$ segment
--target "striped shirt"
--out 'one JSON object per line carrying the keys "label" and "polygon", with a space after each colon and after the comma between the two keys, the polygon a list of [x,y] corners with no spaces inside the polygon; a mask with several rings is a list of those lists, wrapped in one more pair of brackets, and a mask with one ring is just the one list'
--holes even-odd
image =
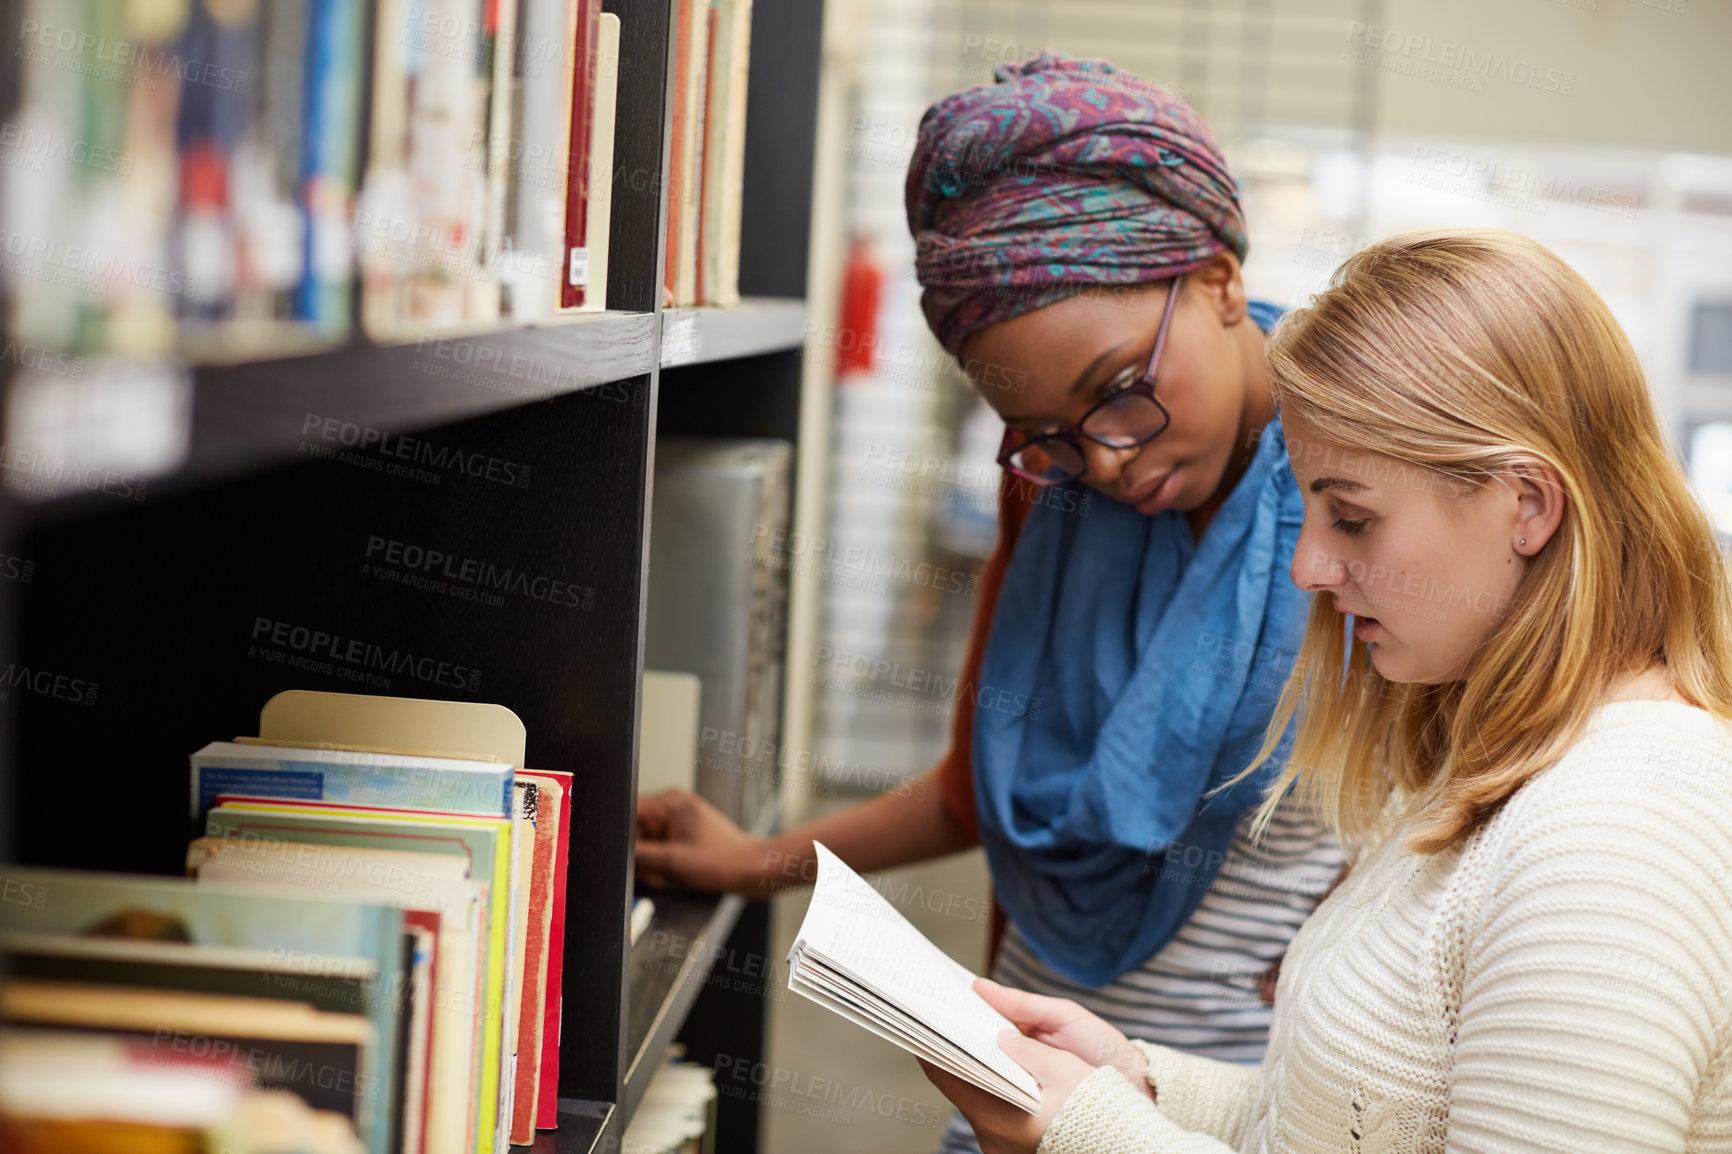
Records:
{"label": "striped shirt", "polygon": [[[1264,974],[1280,960],[1293,936],[1339,875],[1344,861],[1339,846],[1313,810],[1289,795],[1276,810],[1261,840],[1252,843],[1248,831],[1255,809],[1244,815],[1218,874],[1196,910],[1166,945],[1142,965],[1101,988],[1081,986],[1057,974],[1037,958],[1013,923],[1005,931],[991,975],[1002,984],[1077,1002],[1129,1035],[1206,1057],[1242,1063],[1258,1063],[1267,1043],[1272,1007],[1261,1000],[1259,989]],[[979,1154],[967,1122],[955,1115],[939,1149],[942,1154]]]}

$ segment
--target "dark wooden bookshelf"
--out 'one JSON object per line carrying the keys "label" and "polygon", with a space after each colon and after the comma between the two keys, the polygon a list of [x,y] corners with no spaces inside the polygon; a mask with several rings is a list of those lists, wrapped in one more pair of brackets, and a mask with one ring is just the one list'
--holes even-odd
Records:
{"label": "dark wooden bookshelf", "polygon": [[[192,388],[189,448],[175,469],[148,478],[154,495],[182,494],[304,460],[308,446],[340,452],[359,448],[356,437],[407,437],[481,415],[530,405],[588,389],[622,403],[644,406],[651,366],[714,365],[803,347],[807,314],[802,299],[748,298],[733,308],[669,309],[659,314],[612,311],[568,316],[537,325],[432,332],[419,340],[385,344],[364,343],[316,352],[188,366]],[[35,523],[98,514],[111,503],[63,481],[54,496],[20,504],[20,514]]]}
{"label": "dark wooden bookshelf", "polygon": [[537,1154],[600,1154],[610,1148],[603,1140],[605,1135],[618,1128],[610,1126],[614,1115],[619,1112],[614,1104],[561,1098],[559,1102],[560,1125],[557,1130],[539,1132],[532,1149]]}
{"label": "dark wooden bookshelf", "polygon": [[[630,945],[637,738],[655,439],[662,435],[774,436],[797,442],[822,5],[800,0],[754,0],[739,307],[663,311],[661,297],[675,0],[606,0],[623,21],[607,313],[284,355],[215,359],[191,365],[191,426],[184,461],[150,480],[144,500],[79,490],[27,501],[0,489],[0,542],[33,565],[30,582],[0,582],[0,646],[8,662],[77,677],[101,687],[93,705],[13,691],[0,710],[0,859],[31,865],[177,875],[183,871],[188,754],[210,740],[257,732],[259,708],[278,691],[301,688],[503,703],[526,723],[529,767],[573,771],[579,784],[571,837],[560,1073],[561,1129],[538,1136],[536,1151],[614,1151],[664,1047],[679,1039],[694,1059],[713,1061],[718,1037],[737,1055],[761,1052],[766,995],[711,982],[707,944],[763,955],[769,946],[766,903],[657,893],[658,918],[635,950]],[[498,604],[381,579],[367,568],[379,541],[409,543],[582,587],[581,608],[515,595]],[[330,662],[295,665],[259,655],[259,623],[286,622],[423,656],[477,675],[461,684],[398,675],[389,686],[364,685]],[[307,448],[329,421],[411,438],[491,468],[418,464],[426,477],[389,473],[385,454],[336,442],[330,455]],[[743,1154],[757,1149],[756,1107],[730,1100],[720,1106],[717,1152]],[[699,961],[670,967],[644,943],[691,939]],[[16,107],[18,60],[0,61],[0,105]],[[66,821],[68,792],[90,800]]]}
{"label": "dark wooden bookshelf", "polygon": [[661,367],[666,368],[731,360],[800,348],[805,339],[806,311],[802,300],[783,298],[746,298],[733,308],[707,307],[665,310],[662,314]]}

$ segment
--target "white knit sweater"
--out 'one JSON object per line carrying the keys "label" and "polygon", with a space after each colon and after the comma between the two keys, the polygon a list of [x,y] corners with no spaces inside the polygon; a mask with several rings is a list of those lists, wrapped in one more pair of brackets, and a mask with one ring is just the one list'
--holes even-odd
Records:
{"label": "white knit sweater", "polygon": [[1617,702],[1600,708],[1583,738],[1561,761],[1532,780],[1462,846],[1431,857],[1409,853],[1396,836],[1367,854],[1297,934],[1282,967],[1268,1052],[1261,1067],[1231,1065],[1144,1044],[1158,1108],[1110,1066],[1095,1071],[1069,1097],[1039,1147],[1039,1154],[1348,1154],[1600,1154],[1613,1151],[1732,1154],[1732,734],[1703,711],[1673,702]]}

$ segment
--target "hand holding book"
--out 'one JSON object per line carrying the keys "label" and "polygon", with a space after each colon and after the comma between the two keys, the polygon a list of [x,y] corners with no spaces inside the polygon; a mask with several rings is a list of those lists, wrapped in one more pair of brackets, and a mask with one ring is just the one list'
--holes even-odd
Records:
{"label": "hand holding book", "polygon": [[1021,1064],[1035,1073],[1044,1088],[1051,1083],[1024,1055],[1039,1061],[1039,1053],[1021,1044],[1036,1043],[1079,1057],[1090,1069],[1109,1064],[1119,1069],[1133,1084],[1153,1100],[1153,1091],[1144,1075],[1149,1066],[1145,1054],[1132,1046],[1126,1035],[1116,1027],[1075,1002],[1066,999],[1039,995],[997,983],[987,978],[976,978],[974,988],[989,1004],[1009,1020],[1021,1034],[1017,1039],[1001,1039],[1001,1044]]}
{"label": "hand holding book", "polygon": [[789,988],[827,1007],[945,1071],[1027,1113],[1037,1113],[1041,1103],[1040,1084],[999,1046],[998,1035],[1014,1025],[974,990],[975,975],[943,953],[822,843],[813,843],[820,864],[812,901],[790,954]]}
{"label": "hand holding book", "polygon": [[819,868],[811,905],[790,954],[789,987],[916,1055],[927,1075],[972,1124],[986,1154],[1034,1150],[1070,1092],[1101,1065],[1115,1065],[1145,1094],[1144,1058],[1118,1029],[1073,1002],[1023,992],[977,977],[943,953],[822,843],[814,842]]}
{"label": "hand holding book", "polygon": [[1072,1001],[1023,992],[982,978],[975,981],[974,988],[993,1008],[1007,1017],[1017,1029],[1002,1032],[998,1044],[1014,1061],[1036,1076],[1041,1088],[1040,1111],[1033,1116],[924,1061],[922,1066],[930,1081],[955,1105],[972,1126],[984,1154],[1035,1152],[1061,1107],[1078,1085],[1101,1065],[1115,1065],[1143,1094],[1154,1097],[1145,1075],[1146,1060],[1121,1031]]}

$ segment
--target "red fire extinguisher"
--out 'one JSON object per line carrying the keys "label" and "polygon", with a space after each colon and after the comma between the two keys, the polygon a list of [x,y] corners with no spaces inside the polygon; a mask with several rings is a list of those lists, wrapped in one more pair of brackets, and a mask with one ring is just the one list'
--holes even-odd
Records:
{"label": "red fire extinguisher", "polygon": [[869,240],[857,236],[851,244],[844,274],[837,339],[836,369],[838,377],[853,373],[869,374],[874,370],[877,342],[878,320],[883,274],[873,257]]}

